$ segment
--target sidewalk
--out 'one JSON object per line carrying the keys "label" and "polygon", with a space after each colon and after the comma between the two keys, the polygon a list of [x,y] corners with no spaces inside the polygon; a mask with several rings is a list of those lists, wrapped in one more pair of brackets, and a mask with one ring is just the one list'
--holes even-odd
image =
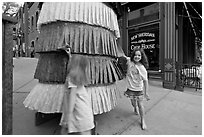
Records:
{"label": "sidewalk", "polygon": [[149,81],[150,89],[149,93],[151,98],[151,100],[145,103],[146,113],[146,121],[148,129],[144,131],[140,129],[140,123],[139,116],[134,115],[133,110],[128,99],[123,96],[117,107],[111,112],[98,117],[98,119],[103,119],[103,121],[100,120],[97,132],[103,135],[162,135],[197,135],[202,134],[202,96],[194,95],[172,90],[162,88],[161,83],[154,81]]}
{"label": "sidewalk", "polygon": [[[192,92],[181,92],[162,88],[161,82],[153,81],[149,81],[150,89],[149,93],[152,100],[145,102],[146,116],[146,121],[148,129],[144,131],[140,129],[139,116],[134,115],[133,109],[129,101],[126,97],[122,96],[119,100],[118,104],[115,109],[111,110],[110,112],[95,116],[95,120],[98,122],[97,129],[97,133],[100,135],[202,135],[202,98],[201,94],[189,94]],[[34,121],[35,119],[35,112],[24,107],[22,103],[29,92],[36,84],[37,80],[33,79],[33,76],[37,62],[37,59],[27,59],[22,58],[18,59],[14,59],[14,82],[13,105],[13,135],[59,135],[60,128],[59,123],[60,118],[56,118],[36,127]],[[122,95],[124,85],[123,81],[119,81],[119,86]]]}
{"label": "sidewalk", "polygon": [[[131,125],[128,126],[126,130],[122,130],[120,134],[125,135],[201,135],[202,133],[202,96],[190,94],[183,92],[182,92],[171,90],[164,89],[161,87],[150,86],[150,89],[152,89],[152,93],[151,96],[153,100],[147,104],[146,105],[146,122],[148,126],[148,129],[144,131],[140,130],[139,119],[136,120],[136,122],[132,122]],[[161,96],[157,96],[163,92],[165,92],[165,94]],[[156,90],[158,94],[156,96]]]}

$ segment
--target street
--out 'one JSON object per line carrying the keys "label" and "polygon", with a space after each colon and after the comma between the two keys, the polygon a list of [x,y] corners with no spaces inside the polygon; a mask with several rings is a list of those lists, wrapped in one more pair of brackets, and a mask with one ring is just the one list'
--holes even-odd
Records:
{"label": "street", "polygon": [[[97,126],[96,130],[97,134],[102,135],[202,135],[202,95],[200,90],[190,89],[190,91],[186,91],[182,92],[173,90],[165,89],[162,86],[162,82],[150,80],[149,83],[149,93],[151,100],[145,103],[146,117],[147,130],[141,130],[139,116],[134,114],[133,109],[129,101],[123,94],[125,87],[124,81],[118,81],[118,92],[122,93],[118,101],[118,104],[115,109],[111,110],[110,112],[95,116],[95,120],[97,121]],[[59,123],[60,118],[56,118],[38,126],[35,126],[35,111],[30,110],[24,107],[23,102],[25,98],[33,87],[35,86],[38,80],[34,79],[33,77],[38,60],[34,58],[14,58],[13,61],[14,66],[13,71],[13,135],[59,135],[60,128]],[[193,92],[199,92],[195,94]]]}

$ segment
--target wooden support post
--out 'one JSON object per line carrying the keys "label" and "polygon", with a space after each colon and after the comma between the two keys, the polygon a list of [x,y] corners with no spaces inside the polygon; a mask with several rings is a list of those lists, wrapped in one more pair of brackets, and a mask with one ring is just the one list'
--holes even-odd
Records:
{"label": "wooden support post", "polygon": [[13,29],[14,23],[17,23],[17,21],[10,17],[2,15],[2,57],[2,85],[3,89],[2,104],[2,134],[5,135],[11,135],[12,133],[12,110],[13,89],[13,47]]}

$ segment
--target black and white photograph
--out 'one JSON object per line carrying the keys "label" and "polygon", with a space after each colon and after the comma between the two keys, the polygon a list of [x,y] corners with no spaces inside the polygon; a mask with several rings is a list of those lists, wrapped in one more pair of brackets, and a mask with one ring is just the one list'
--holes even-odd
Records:
{"label": "black and white photograph", "polygon": [[2,100],[2,135],[202,135],[202,1],[133,1],[117,2],[103,1],[66,1],[60,2],[56,1],[34,2],[15,1],[13,2],[2,2]]}

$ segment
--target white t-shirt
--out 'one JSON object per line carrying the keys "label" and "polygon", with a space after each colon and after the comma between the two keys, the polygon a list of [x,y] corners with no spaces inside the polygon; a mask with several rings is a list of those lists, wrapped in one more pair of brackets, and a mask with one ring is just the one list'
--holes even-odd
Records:
{"label": "white t-shirt", "polygon": [[[95,127],[94,122],[94,121],[92,109],[91,98],[88,93],[85,87],[83,86],[77,87],[76,85],[69,81],[68,86],[68,88],[76,87],[78,89],[74,92],[76,92],[76,96],[74,109],[72,114],[71,115],[71,119],[70,123],[67,123],[66,118],[66,113],[63,113],[61,119],[60,125],[63,125],[68,127],[68,131],[69,133],[74,132],[81,132],[85,131],[90,130]],[[68,101],[65,93],[65,98],[63,103],[64,103],[65,106],[68,106]],[[68,111],[66,107],[64,111]]]}
{"label": "white t-shirt", "polygon": [[148,80],[147,71],[143,65],[141,64],[138,65],[134,63],[128,58],[128,67],[126,79],[127,79],[128,86],[127,88],[134,91],[142,91],[143,89],[143,80]]}

